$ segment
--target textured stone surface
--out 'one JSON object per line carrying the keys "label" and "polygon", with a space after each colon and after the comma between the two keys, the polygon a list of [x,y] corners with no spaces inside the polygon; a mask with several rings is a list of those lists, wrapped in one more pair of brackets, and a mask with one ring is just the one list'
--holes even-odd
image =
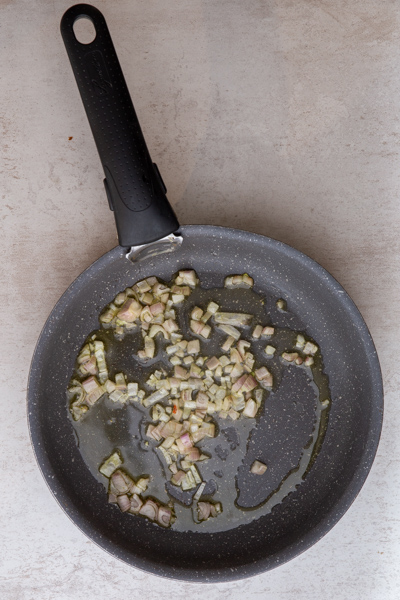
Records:
{"label": "textured stone surface", "polygon": [[57,506],[47,489],[34,460],[26,423],[25,396],[30,357],[47,315],[64,290],[86,266],[117,243],[114,225],[104,194],[100,164],[58,29],[59,20],[70,3],[59,0],[17,0],[1,2],[1,132],[0,157],[2,242],[0,282],[2,336],[1,387],[2,426],[1,447],[3,486],[0,503],[2,522],[0,574],[0,594],[5,600],[119,598],[127,594],[152,599],[173,595],[177,598],[238,598],[305,599],[397,600],[399,594],[400,516],[398,498],[400,481],[398,395],[400,371],[397,359],[400,285],[399,186],[400,10],[396,2],[350,1],[215,2],[203,0],[95,2],[105,15],[154,161],[158,164],[181,223],[207,223],[242,228],[277,238],[298,248],[320,262],[340,281],[358,305],[373,335],[381,361],[386,391],[385,423],[377,458],[362,492],[339,524],[312,549],[279,569],[243,582],[202,586],[162,580],[121,564],[85,538]]}

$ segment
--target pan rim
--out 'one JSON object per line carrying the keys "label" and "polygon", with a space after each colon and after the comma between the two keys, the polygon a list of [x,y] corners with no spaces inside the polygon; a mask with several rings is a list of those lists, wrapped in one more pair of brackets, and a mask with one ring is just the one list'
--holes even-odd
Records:
{"label": "pan rim", "polygon": [[45,346],[52,320],[58,312],[68,305],[70,298],[77,286],[90,275],[92,269],[98,269],[112,261],[122,257],[127,250],[117,246],[105,253],[83,271],[64,292],[48,316],[37,341],[32,357],[27,388],[27,415],[29,435],[37,464],[54,498],[73,523],[94,543],[113,556],[132,566],[159,576],[180,580],[205,583],[231,581],[253,576],[270,570],[298,556],[319,541],[344,515],[357,497],[369,473],[376,455],[381,433],[383,417],[383,387],[381,370],[374,342],[365,321],[356,305],[341,285],[324,267],[304,253],[284,243],[269,237],[239,229],[208,225],[190,225],[181,227],[182,234],[207,234],[220,237],[229,236],[245,236],[252,243],[261,243],[276,249],[293,260],[298,260],[321,275],[327,285],[340,294],[341,301],[351,315],[362,335],[369,358],[369,369],[374,390],[374,401],[371,423],[365,443],[364,461],[359,464],[352,480],[335,505],[334,510],[324,517],[307,532],[298,543],[287,546],[276,555],[275,564],[271,564],[271,557],[235,567],[223,567],[204,570],[199,573],[188,569],[164,565],[161,574],[158,564],[145,558],[134,562],[121,555],[121,550],[116,543],[103,537],[96,539],[96,528],[86,521],[77,519],[77,511],[66,502],[66,494],[58,481],[45,452],[39,424],[35,422],[33,415],[35,408],[34,389],[40,362],[41,349]]}

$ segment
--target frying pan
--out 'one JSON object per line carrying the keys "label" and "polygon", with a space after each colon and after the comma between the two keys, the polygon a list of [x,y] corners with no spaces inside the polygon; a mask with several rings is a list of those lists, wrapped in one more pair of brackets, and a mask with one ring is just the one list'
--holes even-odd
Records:
{"label": "frying pan", "polygon": [[[95,7],[82,4],[70,8],[61,19],[61,31],[104,168],[107,197],[115,215],[120,245],[102,256],[76,279],[63,295],[51,313],[38,340],[31,366],[28,391],[28,415],[31,439],[39,466],[51,491],[62,508],[77,526],[99,546],[131,565],[164,577],[206,582],[239,579],[272,569],[303,552],[330,530],[350,506],[363,485],[375,456],[382,424],[383,394],[379,363],[371,336],[357,308],[339,283],[317,263],[297,250],[270,238],[238,230],[212,226],[185,226],[181,228],[168,202],[160,174],[151,161],[104,18]],[[159,528],[144,519],[125,515],[108,503],[104,488],[89,472],[82,458],[68,413],[65,391],[73,370],[76,355],[89,333],[98,327],[98,313],[120,291],[140,279],[155,275],[167,282],[180,268],[194,268],[206,288],[221,287],[226,274],[248,272],[254,277],[257,292],[287,300],[287,319],[294,319],[320,346],[329,380],[332,401],[326,433],[318,455],[304,481],[267,514],[258,519],[222,532],[202,533]],[[304,426],[303,414],[292,410],[289,429],[278,408],[276,436],[279,445],[275,460],[278,469],[292,441]],[[79,44],[73,31],[73,23],[83,16],[94,23],[96,38],[89,44]],[[261,445],[275,442],[264,437],[259,441]]]}

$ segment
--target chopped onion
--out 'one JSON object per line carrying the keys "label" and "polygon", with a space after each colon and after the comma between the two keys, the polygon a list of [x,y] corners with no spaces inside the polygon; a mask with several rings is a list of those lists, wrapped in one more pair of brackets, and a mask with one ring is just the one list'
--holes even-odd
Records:
{"label": "chopped onion", "polygon": [[221,349],[227,352],[228,352],[235,341],[235,339],[233,336],[229,336],[224,343]]}
{"label": "chopped onion", "polygon": [[[253,342],[241,338],[241,329],[251,326],[253,315],[239,312],[222,312],[218,303],[211,301],[202,307],[196,306],[190,309],[190,339],[184,339],[180,327],[182,320],[181,309],[173,306],[184,302],[198,283],[194,270],[182,270],[178,274],[170,287],[150,276],[118,294],[99,318],[104,328],[112,328],[118,338],[133,329],[140,328],[144,345],[137,356],[147,362],[156,356],[156,339],[160,345],[157,349],[159,361],[168,359],[169,371],[159,368],[147,375],[146,385],[154,392],[147,396],[136,382],[129,382],[122,372],[117,374],[114,383],[108,376],[104,344],[93,336],[86,342],[78,356],[76,370],[78,381],[71,381],[68,391],[72,416],[77,420],[106,392],[112,401],[121,403],[138,402],[151,414],[153,422],[145,425],[148,441],[142,442],[150,449],[156,450],[173,484],[185,490],[199,489],[194,496],[196,523],[217,516],[222,510],[221,503],[199,502],[206,485],[196,465],[209,458],[196,445],[207,437],[214,438],[217,432],[214,418],[235,421],[241,418],[255,418],[266,394],[273,387],[273,376],[264,365],[256,364],[255,350],[251,347],[255,340],[273,336],[275,332],[274,326],[257,324],[243,334]],[[123,462],[117,451],[100,465],[100,472],[109,478],[109,499],[118,504],[121,510],[144,516],[164,527],[169,527],[175,518],[172,508],[143,495],[149,483],[149,478],[143,476],[136,482],[120,468]],[[314,362],[313,357],[319,349],[317,345],[296,333],[295,347],[299,352],[280,351],[282,360],[310,367]],[[213,332],[209,322],[217,329],[227,335],[219,353],[211,346],[214,355],[200,356],[200,341],[193,336],[208,339]],[[255,282],[248,274],[226,276],[225,288],[252,288]],[[268,467],[259,461],[254,461],[250,469],[253,474],[262,475]],[[272,357],[277,352],[274,346],[266,345],[264,357]],[[277,303],[278,310],[286,310],[286,302],[281,298]]]}
{"label": "chopped onion", "polygon": [[303,349],[303,351],[306,355],[307,354],[314,356],[318,350],[318,346],[308,341],[305,345]]}
{"label": "chopped onion", "polygon": [[211,504],[208,502],[198,502],[197,504],[198,518],[199,521],[204,521],[208,519],[210,515],[211,509]]}
{"label": "chopped onion", "polygon": [[268,356],[273,356],[275,354],[276,350],[276,348],[270,345],[267,345],[265,349],[265,354]]}
{"label": "chopped onion", "polygon": [[157,520],[160,525],[164,527],[168,527],[171,525],[171,521],[172,513],[171,509],[165,506],[160,506],[158,509],[158,513]]}
{"label": "chopped onion", "polygon": [[283,299],[278,299],[276,303],[277,308],[280,310],[285,311],[286,309],[286,301]]}
{"label": "chopped onion", "polygon": [[258,410],[258,406],[254,400],[250,398],[250,399],[246,402],[244,410],[242,412],[243,415],[249,418],[253,418],[255,417]]}
{"label": "chopped onion", "polygon": [[263,329],[261,325],[257,325],[254,329],[252,333],[252,337],[256,339],[259,339],[262,333]]}
{"label": "chopped onion", "polygon": [[139,513],[140,514],[148,518],[153,521],[156,520],[158,512],[158,508],[157,504],[153,501],[149,499],[148,499],[142,507],[140,508]]}
{"label": "chopped onion", "polygon": [[118,318],[124,321],[129,323],[134,321],[140,316],[142,309],[142,305],[133,298],[128,298],[124,303],[122,307],[117,314]]}
{"label": "chopped onion", "polygon": [[122,460],[119,452],[114,452],[103,462],[99,468],[99,470],[105,477],[110,477],[117,468],[122,465]]}
{"label": "chopped onion", "polygon": [[168,396],[168,392],[164,389],[160,389],[149,396],[143,400],[143,406],[147,407],[151,406],[162,399]]}
{"label": "chopped onion", "polygon": [[127,512],[131,507],[131,501],[127,495],[121,495],[117,497],[117,503],[119,507],[122,512]]}
{"label": "chopped onion", "polygon": [[284,352],[283,354],[282,352],[282,357],[285,361],[290,362],[291,362],[295,361],[298,357],[299,356],[298,353],[290,353]]}
{"label": "chopped onion", "polygon": [[252,465],[250,470],[251,472],[252,473],[258,475],[262,475],[266,472],[267,468],[267,465],[257,460],[255,460]]}
{"label": "chopped onion", "polygon": [[133,494],[130,499],[130,505],[129,512],[135,514],[139,513],[140,510],[143,505],[143,502],[138,494]]}
{"label": "chopped onion", "polygon": [[110,481],[110,492],[117,495],[124,494],[130,491],[134,483],[132,479],[125,473],[122,470],[118,469],[111,474]]}
{"label": "chopped onion", "polygon": [[250,324],[253,317],[253,315],[242,313],[217,312],[214,316],[216,323],[220,323],[240,327],[244,327]]}

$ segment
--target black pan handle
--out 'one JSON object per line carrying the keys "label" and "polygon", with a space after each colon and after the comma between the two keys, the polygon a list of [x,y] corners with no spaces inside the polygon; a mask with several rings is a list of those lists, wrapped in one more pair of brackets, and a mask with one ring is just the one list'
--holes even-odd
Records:
{"label": "black pan handle", "polygon": [[[114,212],[120,246],[131,246],[144,244],[157,240],[176,231],[179,224],[165,194],[166,189],[156,165],[152,163],[104,17],[98,9],[86,4],[78,4],[67,10],[61,20],[61,32],[106,176],[104,183],[110,207]],[[77,40],[73,28],[75,21],[81,18],[87,18],[93,23],[96,33],[95,39],[90,44],[82,44]]]}

